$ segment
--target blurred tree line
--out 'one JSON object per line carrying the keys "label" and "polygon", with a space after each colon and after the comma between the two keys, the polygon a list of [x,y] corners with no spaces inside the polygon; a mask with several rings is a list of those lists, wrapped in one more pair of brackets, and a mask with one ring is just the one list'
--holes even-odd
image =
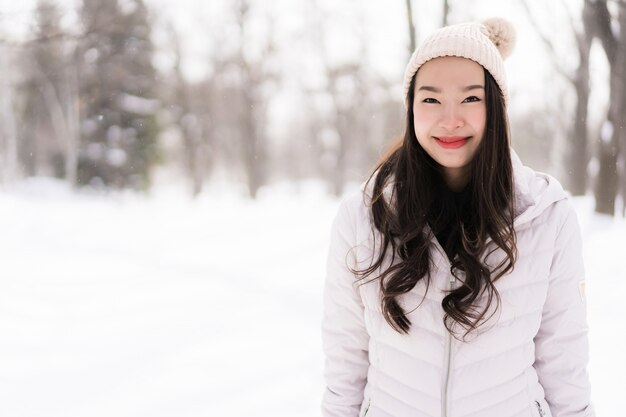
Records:
{"label": "blurred tree line", "polygon": [[[63,178],[75,186],[148,190],[156,166],[170,166],[187,178],[194,196],[217,174],[246,184],[249,196],[254,198],[262,186],[283,177],[290,180],[321,179],[338,196],[349,181],[362,182],[391,139],[402,134],[404,116],[398,79],[394,84],[380,76],[369,65],[367,39],[360,37],[357,56],[340,62],[329,58],[329,18],[314,0],[307,2],[302,37],[310,47],[306,52],[319,56],[318,80],[298,80],[299,103],[289,120],[281,120],[280,141],[272,128],[271,103],[286,84],[276,35],[272,29],[278,16],[260,12],[254,0],[227,1],[232,24],[228,34],[212,31],[220,48],[210,57],[211,69],[203,79],[191,81],[183,74],[184,41],[172,23],[164,25],[173,64],[167,71],[154,66],[155,43],[153,33],[158,13],[141,0],[80,0],[75,7],[77,26],[62,25],[67,9],[52,0],[37,0],[31,34],[20,40],[0,39],[0,142],[0,180],[6,182],[22,177],[45,175]],[[618,206],[624,216],[626,193],[626,130],[624,126],[626,103],[626,0],[582,0],[576,10],[562,6],[571,19],[571,39],[577,50],[562,51],[549,34],[551,27],[542,26],[535,15],[543,12],[537,2],[520,1],[553,60],[554,71],[566,82],[575,104],[565,109],[537,109],[511,115],[514,145],[531,166],[547,171],[557,158],[563,169],[558,176],[574,195],[595,194],[597,212],[612,214]],[[590,53],[594,40],[602,47],[610,67],[610,98],[603,124],[591,127],[588,116],[590,89]],[[405,0],[407,39],[407,60],[416,39],[420,0]],[[450,17],[461,2],[441,1],[441,25],[452,23]],[[556,136],[562,131],[570,145],[561,149],[548,139]],[[576,54],[577,65],[571,69],[562,64],[564,54]],[[252,29],[261,19],[268,29],[260,35]],[[0,13],[0,31],[5,19]]]}

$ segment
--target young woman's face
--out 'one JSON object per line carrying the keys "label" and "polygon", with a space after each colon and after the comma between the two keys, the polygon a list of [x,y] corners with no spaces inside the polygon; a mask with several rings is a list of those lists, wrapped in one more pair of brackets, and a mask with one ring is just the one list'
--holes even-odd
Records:
{"label": "young woman's face", "polygon": [[485,83],[483,67],[474,61],[458,57],[440,57],[431,60],[422,65],[416,75],[413,110],[414,114],[414,130],[419,143],[428,154],[443,167],[446,182],[453,189],[460,189],[468,182],[469,166],[482,140],[486,122]]}

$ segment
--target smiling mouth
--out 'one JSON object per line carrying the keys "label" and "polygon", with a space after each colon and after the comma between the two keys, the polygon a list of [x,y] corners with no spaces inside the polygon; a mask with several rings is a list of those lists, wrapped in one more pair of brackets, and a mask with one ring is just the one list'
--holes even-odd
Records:
{"label": "smiling mouth", "polygon": [[470,139],[472,137],[455,136],[453,137],[433,137],[437,140],[443,143],[450,144],[465,141]]}
{"label": "smiling mouth", "polygon": [[452,137],[433,137],[437,142],[440,146],[446,149],[454,149],[459,148],[466,144],[472,137],[471,136],[467,137],[457,136]]}

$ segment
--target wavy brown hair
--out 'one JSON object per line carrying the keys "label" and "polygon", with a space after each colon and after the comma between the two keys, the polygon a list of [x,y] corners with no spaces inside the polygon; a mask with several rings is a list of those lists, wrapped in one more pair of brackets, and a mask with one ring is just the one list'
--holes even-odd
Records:
{"label": "wavy brown hair", "polygon": [[[492,316],[500,305],[500,299],[494,282],[512,270],[517,256],[514,222],[513,174],[510,153],[510,137],[503,95],[493,77],[485,70],[486,125],[483,138],[471,163],[466,202],[456,218],[442,218],[441,214],[454,202],[441,196],[442,187],[446,187],[442,174],[442,168],[420,145],[415,135],[413,110],[415,79],[414,75],[408,94],[405,131],[403,139],[395,144],[376,167],[366,184],[368,189],[373,184],[370,212],[373,226],[380,234],[380,247],[368,268],[355,271],[359,279],[372,278],[362,283],[378,280],[381,294],[381,308],[386,321],[399,333],[408,333],[411,323],[398,298],[412,290],[419,281],[425,280],[428,288],[431,262],[430,251],[435,234],[448,222],[452,222],[450,239],[454,244],[456,257],[450,263],[450,273],[462,284],[443,297],[442,306],[445,312],[444,325],[455,337],[459,334],[453,323],[457,323],[465,330],[463,338]],[[499,248],[505,253],[503,260],[490,269],[484,261]],[[391,266],[381,271],[387,253],[391,253]],[[490,309],[493,302],[496,310]]]}

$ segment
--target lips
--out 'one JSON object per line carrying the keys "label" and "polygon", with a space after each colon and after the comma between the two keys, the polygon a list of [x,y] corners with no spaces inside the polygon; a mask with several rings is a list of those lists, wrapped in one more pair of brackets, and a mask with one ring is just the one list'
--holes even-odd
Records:
{"label": "lips", "polygon": [[471,139],[471,137],[455,136],[445,137],[447,136],[441,136],[439,137],[434,137],[439,145],[447,149],[452,149],[461,147]]}

